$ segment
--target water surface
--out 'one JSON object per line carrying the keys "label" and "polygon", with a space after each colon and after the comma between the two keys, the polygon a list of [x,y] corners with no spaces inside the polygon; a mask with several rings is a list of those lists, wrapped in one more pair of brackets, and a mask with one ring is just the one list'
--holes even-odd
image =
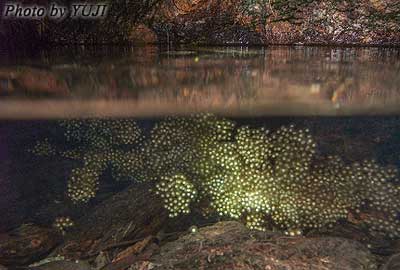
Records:
{"label": "water surface", "polygon": [[128,117],[161,116],[167,114],[183,114],[191,112],[213,112],[225,115],[243,116],[280,115],[376,115],[398,113],[400,106],[400,53],[399,49],[381,48],[281,47],[251,48],[236,47],[161,49],[151,48],[135,48],[93,51],[86,49],[61,49],[45,53],[33,59],[27,58],[4,62],[0,69],[0,118],[65,118],[103,116]]}

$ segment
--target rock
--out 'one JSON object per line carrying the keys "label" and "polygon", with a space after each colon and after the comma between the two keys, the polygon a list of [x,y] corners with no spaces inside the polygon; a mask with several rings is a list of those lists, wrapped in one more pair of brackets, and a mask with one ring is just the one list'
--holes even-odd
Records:
{"label": "rock", "polygon": [[51,262],[37,267],[33,267],[29,269],[36,270],[85,270],[91,270],[91,268],[89,264],[83,261],[59,261],[55,262]]}
{"label": "rock", "polygon": [[335,237],[314,237],[308,238],[300,236],[294,237],[287,237],[279,233],[251,231],[239,222],[221,222],[211,226],[202,228],[198,232],[186,234],[178,239],[163,246],[158,254],[149,259],[153,269],[273,269],[294,269],[298,270],[313,269],[351,269],[356,270],[377,269],[374,258],[366,248],[356,241]]}
{"label": "rock", "polygon": [[273,43],[284,44],[290,44],[295,43],[299,45],[303,44],[301,37],[299,33],[300,32],[299,27],[283,21],[284,22],[280,22],[272,23],[267,25],[266,39],[268,40],[268,43],[275,44]]}
{"label": "rock", "polygon": [[8,237],[0,242],[0,263],[3,265],[26,265],[44,257],[60,242],[60,235],[51,229],[39,227],[32,224],[24,224],[17,229],[9,233]]}
{"label": "rock", "polygon": [[120,252],[116,255],[113,261],[119,261],[132,256],[136,254],[140,253],[152,242],[153,238],[152,236],[149,236],[144,239],[127,248]]}
{"label": "rock", "polygon": [[7,78],[1,78],[0,76],[0,96],[2,95],[6,95],[11,93],[15,90],[14,87],[14,86],[11,80]]}
{"label": "rock", "polygon": [[339,237],[348,239],[359,242],[369,249],[373,254],[383,256],[389,256],[397,252],[393,252],[394,243],[384,235],[376,232],[372,233],[365,230],[364,226],[352,224],[348,222],[341,222],[336,224],[332,227],[328,227],[322,228],[312,231],[307,234],[307,237]]}
{"label": "rock", "polygon": [[165,31],[157,31],[160,40],[166,43],[165,36],[167,32],[170,43],[186,43],[214,44],[217,40],[217,44],[242,43],[257,44],[261,42],[265,44],[386,44],[391,45],[399,43],[399,37],[400,21],[389,14],[400,13],[399,6],[395,4],[395,0],[380,0],[332,1],[328,0],[318,1],[291,0],[283,1],[247,1],[212,0],[208,1],[175,1],[175,7],[165,3],[158,12],[162,18],[157,28]]}
{"label": "rock", "polygon": [[386,264],[382,266],[380,270],[396,270],[400,269],[400,253],[398,254],[394,254],[396,255],[391,256]]}
{"label": "rock", "polygon": [[38,69],[28,68],[19,73],[15,80],[17,86],[23,89],[27,92],[35,94],[47,94],[61,96],[65,96],[69,95],[69,91],[67,83],[63,79],[59,78],[52,72]]}
{"label": "rock", "polygon": [[[255,29],[247,25],[241,24],[236,22],[232,4],[222,3],[215,1],[210,1],[208,6],[203,3],[194,4],[188,7],[183,8],[185,1],[181,1],[181,3],[175,6],[175,12],[169,13],[164,12],[164,18],[160,23],[156,23],[153,27],[158,37],[159,43],[188,44],[201,44],[205,45],[214,44],[220,45],[239,44],[263,44],[262,37]],[[163,9],[169,9],[164,5]]]}
{"label": "rock", "polygon": [[138,184],[134,184],[104,201],[76,222],[73,233],[66,235],[64,243],[54,250],[52,254],[59,254],[71,259],[77,259],[89,256],[97,255],[102,251],[108,250],[113,245],[126,241],[143,238],[157,233],[165,224],[169,215],[163,206],[162,201],[155,192],[150,192],[150,185]]}
{"label": "rock", "polygon": [[100,252],[98,256],[96,258],[94,262],[94,270],[99,270],[103,268],[105,266],[110,263],[110,261],[106,253],[104,252]]}
{"label": "rock", "polygon": [[65,257],[59,255],[57,256],[50,256],[46,258],[34,263],[28,266],[31,267],[40,267],[40,266],[54,262],[64,261],[65,259]]}
{"label": "rock", "polygon": [[152,44],[157,43],[157,37],[155,33],[149,28],[145,25],[143,24],[139,24],[132,29],[129,40],[133,43],[136,44]]}
{"label": "rock", "polygon": [[[90,24],[77,20],[67,24],[48,24],[45,29],[37,21],[4,20],[0,24],[0,39],[8,41],[0,43],[0,47],[4,46],[12,48],[24,47],[35,42],[42,41],[39,36],[48,37],[48,41],[66,43],[92,43],[144,42],[204,44],[229,44],[233,43],[250,44],[296,44],[375,45],[400,45],[400,21],[397,15],[400,11],[398,0],[355,0],[351,1],[315,0],[290,0],[280,1],[260,0],[256,1],[244,0],[193,0],[149,1],[114,1],[110,6],[109,12],[114,15]],[[155,34],[144,25],[154,29]]]}
{"label": "rock", "polygon": [[145,261],[138,263],[131,266],[128,270],[151,270],[157,268],[155,267],[160,267],[160,265],[153,264],[153,263],[148,261]]}

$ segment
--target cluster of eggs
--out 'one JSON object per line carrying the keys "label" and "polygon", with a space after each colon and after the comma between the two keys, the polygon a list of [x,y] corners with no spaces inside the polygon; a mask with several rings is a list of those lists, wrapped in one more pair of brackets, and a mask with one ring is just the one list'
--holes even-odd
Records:
{"label": "cluster of eggs", "polygon": [[98,181],[101,171],[94,167],[87,166],[80,168],[75,168],[73,169],[68,183],[67,192],[68,195],[71,200],[76,203],[81,202],[86,203],[92,198],[94,198],[98,189]]}
{"label": "cluster of eggs", "polygon": [[82,166],[72,169],[68,184],[67,194],[74,203],[85,203],[95,196],[99,185],[99,179],[105,169],[111,167],[113,177],[117,180],[133,180],[142,181],[148,177],[145,174],[143,156],[137,148],[143,138],[141,130],[135,121],[130,120],[92,119],[85,120],[68,120],[60,121],[60,125],[63,129],[67,147],[57,149],[50,144],[48,139],[43,140],[36,143],[31,152],[37,155],[44,156],[49,156],[58,154],[66,158],[81,161]]}
{"label": "cluster of eggs", "polygon": [[265,226],[265,216],[261,213],[253,213],[248,215],[247,215],[245,220],[245,224],[249,229],[256,230],[265,231],[266,227]]}
{"label": "cluster of eggs", "polygon": [[193,166],[200,157],[201,152],[200,150],[208,147],[218,141],[229,140],[235,125],[234,122],[219,118],[210,114],[202,114],[191,117],[169,117],[158,123],[152,130],[149,140],[144,147],[144,152],[147,162],[146,168],[151,172],[152,178],[156,180],[166,172],[179,174],[180,173],[192,170]]}
{"label": "cluster of eggs", "polygon": [[198,163],[205,163],[197,168],[207,168],[207,171],[200,169],[195,173],[206,176],[202,182],[203,189],[211,199],[211,205],[219,215],[239,219],[245,217],[247,225],[252,228],[263,228],[267,216],[271,217],[274,222],[284,228],[301,227],[304,216],[310,222],[310,226],[316,226],[320,224],[313,214],[317,212],[307,210],[318,203],[317,198],[301,198],[308,195],[304,192],[304,180],[308,173],[315,145],[307,130],[296,130],[293,126],[281,128],[273,133],[262,128],[254,129],[247,127],[239,127],[232,141],[221,143],[206,150],[205,158]]}
{"label": "cluster of eggs", "polygon": [[361,203],[356,209],[358,212],[368,210],[373,213],[364,216],[364,221],[369,225],[372,230],[383,232],[394,238],[400,237],[400,221],[399,217],[400,201],[400,186],[396,177],[398,173],[397,170],[391,167],[383,167],[373,161],[365,161],[361,163],[356,163],[352,165],[352,170],[356,172],[354,175],[358,180],[354,187],[362,197]]}
{"label": "cluster of eggs", "polygon": [[66,120],[60,122],[60,126],[64,128],[65,132],[64,133],[66,140],[70,143],[80,143],[91,148],[106,148],[117,145],[130,145],[135,144],[142,139],[142,133],[140,128],[135,121],[124,119],[97,119],[77,120]]}
{"label": "cluster of eggs", "polygon": [[108,161],[110,165],[113,179],[120,181],[129,181],[144,182],[148,180],[148,176],[146,168],[145,157],[141,151],[136,149],[133,149],[129,151],[124,151],[118,150],[110,151]]}
{"label": "cluster of eggs", "polygon": [[39,141],[34,145],[32,149],[29,149],[29,152],[39,156],[52,156],[56,154],[56,150],[53,146],[46,137],[43,141]]}
{"label": "cluster of eggs", "polygon": [[[388,232],[393,236],[399,236],[400,227],[397,216],[400,205],[399,189],[392,180],[395,176],[395,171],[380,166],[372,161],[347,165],[337,156],[320,157],[316,153],[316,145],[308,129],[297,129],[293,126],[279,128],[274,132],[259,128],[241,127],[226,135],[224,140],[219,140],[212,136],[204,138],[193,137],[189,139],[184,137],[180,138],[175,149],[187,144],[191,147],[201,141],[200,147],[195,148],[196,155],[192,163],[185,166],[186,170],[178,170],[185,175],[197,176],[189,178],[197,188],[198,198],[208,198],[211,208],[220,215],[243,220],[251,228],[264,230],[267,220],[277,226],[296,235],[304,229],[318,228],[347,218],[350,209],[358,209],[366,202],[374,208],[385,212],[381,219],[371,218],[366,220],[372,228]],[[175,216],[179,213],[187,213],[188,210],[174,204],[168,204],[167,209]],[[166,196],[170,189],[158,189],[162,196]],[[174,192],[174,200],[180,201],[179,193]],[[168,137],[173,137],[174,130],[168,130]]]}
{"label": "cluster of eggs", "polygon": [[99,185],[99,178],[108,167],[110,169],[113,179],[120,181],[136,181],[138,182],[145,181],[147,177],[145,173],[143,158],[137,151],[133,149],[128,151],[124,150],[110,148],[108,151],[87,152],[83,157],[83,166],[72,170],[71,176],[68,182],[68,191],[67,193],[72,201],[77,203],[81,202],[85,203],[95,196]]}
{"label": "cluster of eggs", "polygon": [[187,215],[190,211],[190,204],[196,199],[197,191],[192,183],[186,179],[186,177],[182,175],[176,175],[170,176],[162,177],[160,182],[156,184],[157,193],[163,198],[165,207],[169,212],[169,217],[175,217],[182,213]]}
{"label": "cluster of eggs", "polygon": [[57,217],[54,222],[53,225],[53,226],[63,234],[65,234],[68,229],[73,226],[74,226],[74,222],[72,221],[70,217]]}
{"label": "cluster of eggs", "polygon": [[143,160],[137,148],[142,139],[142,132],[136,122],[131,120],[91,119],[86,120],[69,120],[61,121],[60,125],[64,130],[64,135],[68,143],[68,148],[57,151],[64,157],[81,161],[82,166],[73,169],[69,180],[67,193],[71,200],[76,203],[80,202],[85,203],[95,196],[99,185],[99,179],[102,174],[107,168],[111,167],[113,177],[117,180],[122,180],[143,179]]}
{"label": "cluster of eggs", "polygon": [[[109,166],[115,179],[133,179],[139,181],[153,180],[157,182],[156,191],[160,194],[171,217],[189,213],[193,203],[201,200],[209,202],[209,208],[219,215],[244,221],[251,229],[264,229],[271,223],[293,234],[297,234],[305,229],[318,228],[347,217],[350,210],[363,211],[367,209],[375,209],[375,214],[364,217],[372,230],[383,231],[394,237],[400,237],[400,224],[397,211],[400,207],[400,189],[395,179],[397,173],[394,169],[382,167],[372,160],[348,165],[336,156],[321,157],[317,154],[315,142],[308,129],[298,129],[293,126],[284,126],[272,132],[264,128],[237,127],[233,121],[207,114],[190,117],[169,117],[156,124],[147,140],[143,141],[139,126],[132,120],[96,120],[66,121],[62,124],[67,130],[65,134],[67,140],[77,142],[76,147],[62,152],[66,156],[82,160],[83,166],[73,170],[68,186],[68,193],[73,202],[85,202],[94,197],[98,188],[99,177]],[[43,153],[52,151],[49,143],[45,142],[37,151],[44,148]]]}

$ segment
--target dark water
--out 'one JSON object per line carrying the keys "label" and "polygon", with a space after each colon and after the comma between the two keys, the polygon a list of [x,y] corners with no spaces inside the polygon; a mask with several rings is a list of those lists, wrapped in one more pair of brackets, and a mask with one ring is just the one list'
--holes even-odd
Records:
{"label": "dark water", "polygon": [[[245,223],[251,228],[264,230],[273,227],[289,233],[301,232],[345,222],[351,215],[368,234],[392,240],[400,237],[400,222],[398,217],[400,204],[399,168],[400,164],[400,52],[395,49],[306,47],[274,47],[270,48],[187,48],[171,51],[154,48],[137,48],[120,51],[93,52],[87,50],[47,52],[36,58],[7,59],[0,69],[0,234],[24,224],[31,223],[58,229],[64,237],[73,231],[74,224],[106,200],[135,183],[158,192],[171,217],[202,212],[213,221],[221,219],[238,220]],[[63,228],[57,226],[61,218],[64,223]]]}

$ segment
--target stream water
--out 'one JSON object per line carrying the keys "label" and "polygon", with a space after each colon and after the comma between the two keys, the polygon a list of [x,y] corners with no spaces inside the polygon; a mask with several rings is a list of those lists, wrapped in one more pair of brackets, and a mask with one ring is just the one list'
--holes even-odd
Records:
{"label": "stream water", "polygon": [[400,165],[400,50],[389,48],[276,47],[256,48],[239,47],[167,48],[145,47],[141,48],[61,48],[31,56],[2,57],[0,68],[0,235],[27,223],[54,228],[64,237],[74,232],[74,226],[103,202],[134,183],[152,185],[152,191],[158,194],[171,219],[196,213],[191,225],[201,225],[197,214],[203,214],[211,220],[239,220],[251,228],[261,230],[275,228],[289,234],[303,233],[345,222],[355,224],[368,234],[392,241],[400,237],[400,179],[397,171]]}

